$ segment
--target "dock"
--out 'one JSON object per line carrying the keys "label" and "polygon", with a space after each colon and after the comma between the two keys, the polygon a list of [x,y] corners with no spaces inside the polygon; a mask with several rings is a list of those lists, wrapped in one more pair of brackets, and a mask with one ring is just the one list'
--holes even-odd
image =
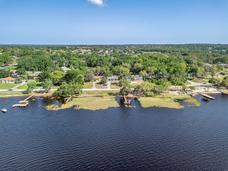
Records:
{"label": "dock", "polygon": [[200,95],[205,98],[209,100],[215,100],[215,97],[213,97],[209,95],[202,93]]}
{"label": "dock", "polygon": [[22,104],[18,103],[20,104],[15,104],[11,107],[15,108],[17,107],[24,108],[26,107],[30,104],[28,103],[23,103],[25,104],[21,103]]}
{"label": "dock", "polygon": [[126,96],[123,96],[123,102],[125,106],[130,106],[133,99],[134,101],[135,97],[132,95],[130,94]]}
{"label": "dock", "polygon": [[35,95],[31,95],[25,99],[21,101],[18,102],[20,103],[12,105],[13,108],[20,107],[20,108],[24,108],[28,106],[29,104],[29,100],[33,98],[34,96]]}

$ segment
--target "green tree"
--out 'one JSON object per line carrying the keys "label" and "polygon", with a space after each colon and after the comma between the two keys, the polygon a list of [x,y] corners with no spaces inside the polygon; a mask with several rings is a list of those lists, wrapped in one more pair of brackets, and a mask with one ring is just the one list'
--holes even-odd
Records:
{"label": "green tree", "polygon": [[138,95],[150,96],[154,96],[155,95],[154,91],[155,87],[155,84],[150,82],[145,82],[139,85],[135,88],[134,93]]}
{"label": "green tree", "polygon": [[68,83],[63,83],[58,89],[55,93],[55,95],[60,97],[63,101],[66,98],[73,96],[79,96],[81,94],[82,90],[82,85],[78,83],[74,83],[66,84]]}
{"label": "green tree", "polygon": [[52,81],[49,79],[45,80],[43,83],[42,81],[42,86],[44,90],[45,88],[46,93],[47,91],[48,93],[53,85]]}
{"label": "green tree", "polygon": [[121,80],[122,79],[126,79],[130,76],[130,72],[129,68],[121,66],[118,66],[114,68],[114,74],[119,76]]}
{"label": "green tree", "polygon": [[102,84],[106,84],[108,80],[107,81],[107,77],[104,76],[104,78],[103,76],[100,82]]}
{"label": "green tree", "polygon": [[13,61],[13,60],[12,56],[8,55],[10,54],[4,53],[0,55],[0,65],[8,65],[12,63]]}
{"label": "green tree", "polygon": [[121,83],[120,95],[125,96],[132,92],[130,82],[125,80],[119,81],[121,82],[120,85]]}
{"label": "green tree", "polygon": [[34,81],[30,82],[27,84],[27,93],[32,93],[33,91],[36,87],[36,82]]}
{"label": "green tree", "polygon": [[210,79],[209,82],[210,83],[214,85],[220,85],[221,84],[221,80],[218,78],[213,77],[213,78]]}
{"label": "green tree", "polygon": [[57,70],[55,71],[50,73],[50,78],[52,81],[54,85],[60,85],[62,81],[62,80],[64,77],[65,73],[63,71],[59,71]]}
{"label": "green tree", "polygon": [[6,69],[0,69],[0,78],[3,78],[11,76],[10,75],[10,70]]}
{"label": "green tree", "polygon": [[80,84],[84,84],[84,76],[83,76],[84,74],[79,70],[71,70],[67,72],[64,78],[64,80],[68,83],[75,82]]}
{"label": "green tree", "polygon": [[85,78],[85,82],[90,82],[94,80],[94,74],[92,70],[87,70],[84,77]]}
{"label": "green tree", "polygon": [[223,86],[227,88],[228,88],[228,76],[226,76],[223,80],[221,84]]}

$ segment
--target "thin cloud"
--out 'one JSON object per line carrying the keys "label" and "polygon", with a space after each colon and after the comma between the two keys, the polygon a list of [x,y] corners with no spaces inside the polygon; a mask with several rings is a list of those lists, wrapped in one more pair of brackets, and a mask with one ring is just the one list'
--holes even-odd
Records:
{"label": "thin cloud", "polygon": [[88,2],[92,4],[100,7],[104,6],[104,0],[87,0]]}

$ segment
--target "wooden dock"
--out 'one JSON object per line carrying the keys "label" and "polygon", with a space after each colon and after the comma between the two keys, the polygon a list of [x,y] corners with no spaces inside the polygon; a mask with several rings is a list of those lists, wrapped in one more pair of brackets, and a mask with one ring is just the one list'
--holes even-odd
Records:
{"label": "wooden dock", "polygon": [[131,105],[132,100],[136,99],[135,98],[133,95],[129,95],[127,96],[123,96],[123,99],[124,105],[129,106]]}
{"label": "wooden dock", "polygon": [[24,108],[28,106],[30,104],[28,103],[20,103],[19,104],[15,104],[11,107],[15,108],[18,107]]}
{"label": "wooden dock", "polygon": [[209,95],[202,93],[200,95],[205,98],[209,100],[215,100],[215,97],[213,97]]}
{"label": "wooden dock", "polygon": [[33,95],[31,95],[25,99],[21,101],[18,102],[20,103],[12,105],[13,108],[19,107],[24,108],[28,106],[29,104],[29,100],[35,96]]}

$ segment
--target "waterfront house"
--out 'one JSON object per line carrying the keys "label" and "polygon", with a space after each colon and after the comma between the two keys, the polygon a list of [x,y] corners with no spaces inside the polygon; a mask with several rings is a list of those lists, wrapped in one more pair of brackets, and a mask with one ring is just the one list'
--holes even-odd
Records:
{"label": "waterfront house", "polygon": [[219,65],[219,66],[224,68],[228,68],[228,64],[224,63],[220,64]]}
{"label": "waterfront house", "polygon": [[7,78],[2,78],[0,79],[0,83],[5,84],[15,84],[16,83],[16,79],[11,77],[5,77]]}
{"label": "waterfront house", "polygon": [[119,79],[119,77],[117,76],[111,76],[106,79],[109,81],[118,81]]}

